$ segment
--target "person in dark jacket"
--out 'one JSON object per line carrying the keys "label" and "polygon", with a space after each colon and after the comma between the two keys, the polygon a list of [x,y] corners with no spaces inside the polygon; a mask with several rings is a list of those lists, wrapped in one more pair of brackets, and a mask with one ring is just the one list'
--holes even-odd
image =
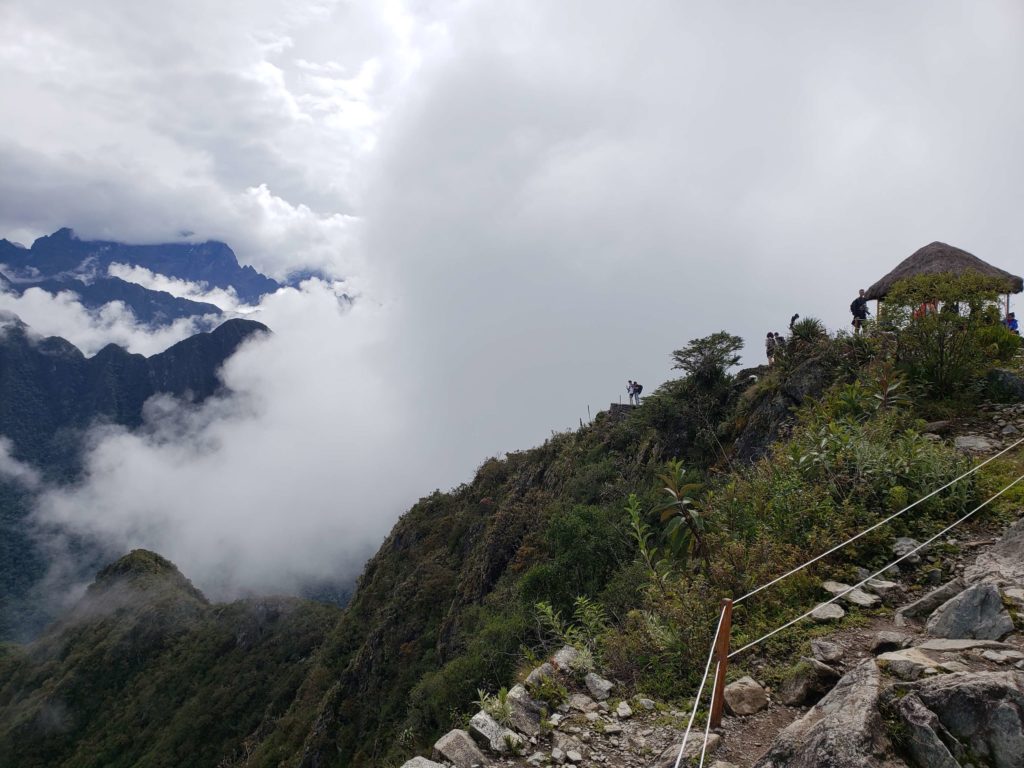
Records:
{"label": "person in dark jacket", "polygon": [[863,323],[867,319],[869,312],[867,299],[865,297],[865,289],[860,289],[858,297],[850,304],[850,310],[853,317],[852,323],[855,333],[859,333],[862,329]]}

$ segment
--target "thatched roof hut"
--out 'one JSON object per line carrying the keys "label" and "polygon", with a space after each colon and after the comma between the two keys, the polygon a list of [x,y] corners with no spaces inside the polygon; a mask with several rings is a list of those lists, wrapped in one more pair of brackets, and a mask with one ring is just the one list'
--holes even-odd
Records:
{"label": "thatched roof hut", "polygon": [[893,270],[867,289],[865,297],[870,300],[883,300],[892,287],[897,281],[923,274],[949,273],[959,275],[969,271],[988,276],[1001,278],[1007,281],[1013,293],[1021,293],[1024,289],[1024,279],[989,264],[970,253],[942,242],[933,242],[918,250],[902,262]]}

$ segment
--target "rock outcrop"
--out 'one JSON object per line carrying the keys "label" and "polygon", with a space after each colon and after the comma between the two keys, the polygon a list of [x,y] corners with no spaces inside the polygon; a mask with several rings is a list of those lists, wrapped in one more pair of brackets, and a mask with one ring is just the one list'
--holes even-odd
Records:
{"label": "rock outcrop", "polygon": [[909,685],[895,686],[886,693],[882,703],[898,713],[910,731],[907,748],[914,760],[929,768],[960,768],[965,764],[997,766],[995,768],[1020,768],[1024,763],[1024,672],[1009,671],[943,675]]}
{"label": "rock outcrop", "polygon": [[782,732],[765,755],[755,764],[755,768],[819,768],[824,765],[833,768],[884,768],[883,756],[891,749],[878,709],[882,674],[872,658],[860,664],[844,676],[830,693],[801,718],[790,725]]}

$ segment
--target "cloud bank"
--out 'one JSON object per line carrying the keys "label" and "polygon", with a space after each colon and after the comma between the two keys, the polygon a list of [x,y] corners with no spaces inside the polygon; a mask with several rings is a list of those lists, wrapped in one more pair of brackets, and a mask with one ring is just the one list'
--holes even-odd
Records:
{"label": "cloud bank", "polygon": [[404,408],[374,362],[386,319],[369,305],[348,306],[320,281],[309,281],[301,290],[287,289],[265,299],[259,317],[274,326],[273,335],[248,343],[224,365],[223,380],[233,393],[195,406],[158,396],[147,403],[145,428],[135,433],[108,427],[94,431],[84,480],[77,486],[48,489],[39,500],[35,520],[45,528],[87,535],[117,552],[141,546],[162,552],[214,598],[250,593],[289,592],[326,578],[339,581],[352,580],[416,489],[417,475],[405,469],[415,447],[401,443]]}

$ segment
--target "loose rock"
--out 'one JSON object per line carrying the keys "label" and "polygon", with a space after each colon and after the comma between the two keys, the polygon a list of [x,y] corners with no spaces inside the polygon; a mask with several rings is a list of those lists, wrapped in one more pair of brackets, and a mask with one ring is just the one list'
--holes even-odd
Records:
{"label": "loose rock", "polygon": [[444,766],[440,764],[423,757],[417,756],[404,763],[401,768],[444,768]]}
{"label": "loose rock", "polygon": [[632,717],[633,713],[629,704],[624,701],[617,705],[615,713],[621,719],[627,719]]}
{"label": "loose rock", "polygon": [[591,695],[595,700],[602,701],[609,698],[610,692],[613,687],[613,683],[592,672],[586,675],[585,682],[587,688]]}
{"label": "loose rock", "polygon": [[583,694],[571,694],[568,703],[571,709],[574,709],[584,713],[589,712],[596,711],[598,707],[597,703],[593,701],[590,697]]}
{"label": "loose rock", "polygon": [[746,676],[726,686],[724,690],[724,699],[727,710],[734,715],[745,716],[753,714],[766,708],[768,704],[766,692],[752,677]]}
{"label": "loose rock", "polygon": [[439,739],[433,746],[435,756],[450,763],[456,768],[471,768],[475,765],[483,765],[487,763],[487,759],[467,732],[460,729],[454,729]]}
{"label": "loose rock", "polygon": [[810,644],[813,657],[819,661],[828,664],[835,663],[841,660],[844,654],[844,649],[839,645],[830,641],[819,639],[813,639]]}
{"label": "loose rock", "polygon": [[558,670],[567,671],[571,670],[579,655],[579,651],[575,648],[571,646],[564,646],[555,653],[551,658],[551,662]]}
{"label": "loose rock", "polygon": [[817,623],[826,623],[841,620],[845,615],[845,610],[833,602],[828,604],[819,606],[811,612],[810,617]]}
{"label": "loose rock", "polygon": [[851,590],[851,586],[846,584],[834,581],[827,581],[822,584],[823,589],[836,596],[843,595],[839,598],[847,603],[867,608],[871,608],[876,607],[881,604],[881,599],[876,595],[865,592],[859,588],[855,588]]}
{"label": "loose rock", "polygon": [[502,754],[510,751],[510,746],[517,745],[520,749],[524,744],[524,739],[513,731],[499,724],[489,715],[481,710],[471,718],[469,725],[469,733],[481,746],[495,753]]}

